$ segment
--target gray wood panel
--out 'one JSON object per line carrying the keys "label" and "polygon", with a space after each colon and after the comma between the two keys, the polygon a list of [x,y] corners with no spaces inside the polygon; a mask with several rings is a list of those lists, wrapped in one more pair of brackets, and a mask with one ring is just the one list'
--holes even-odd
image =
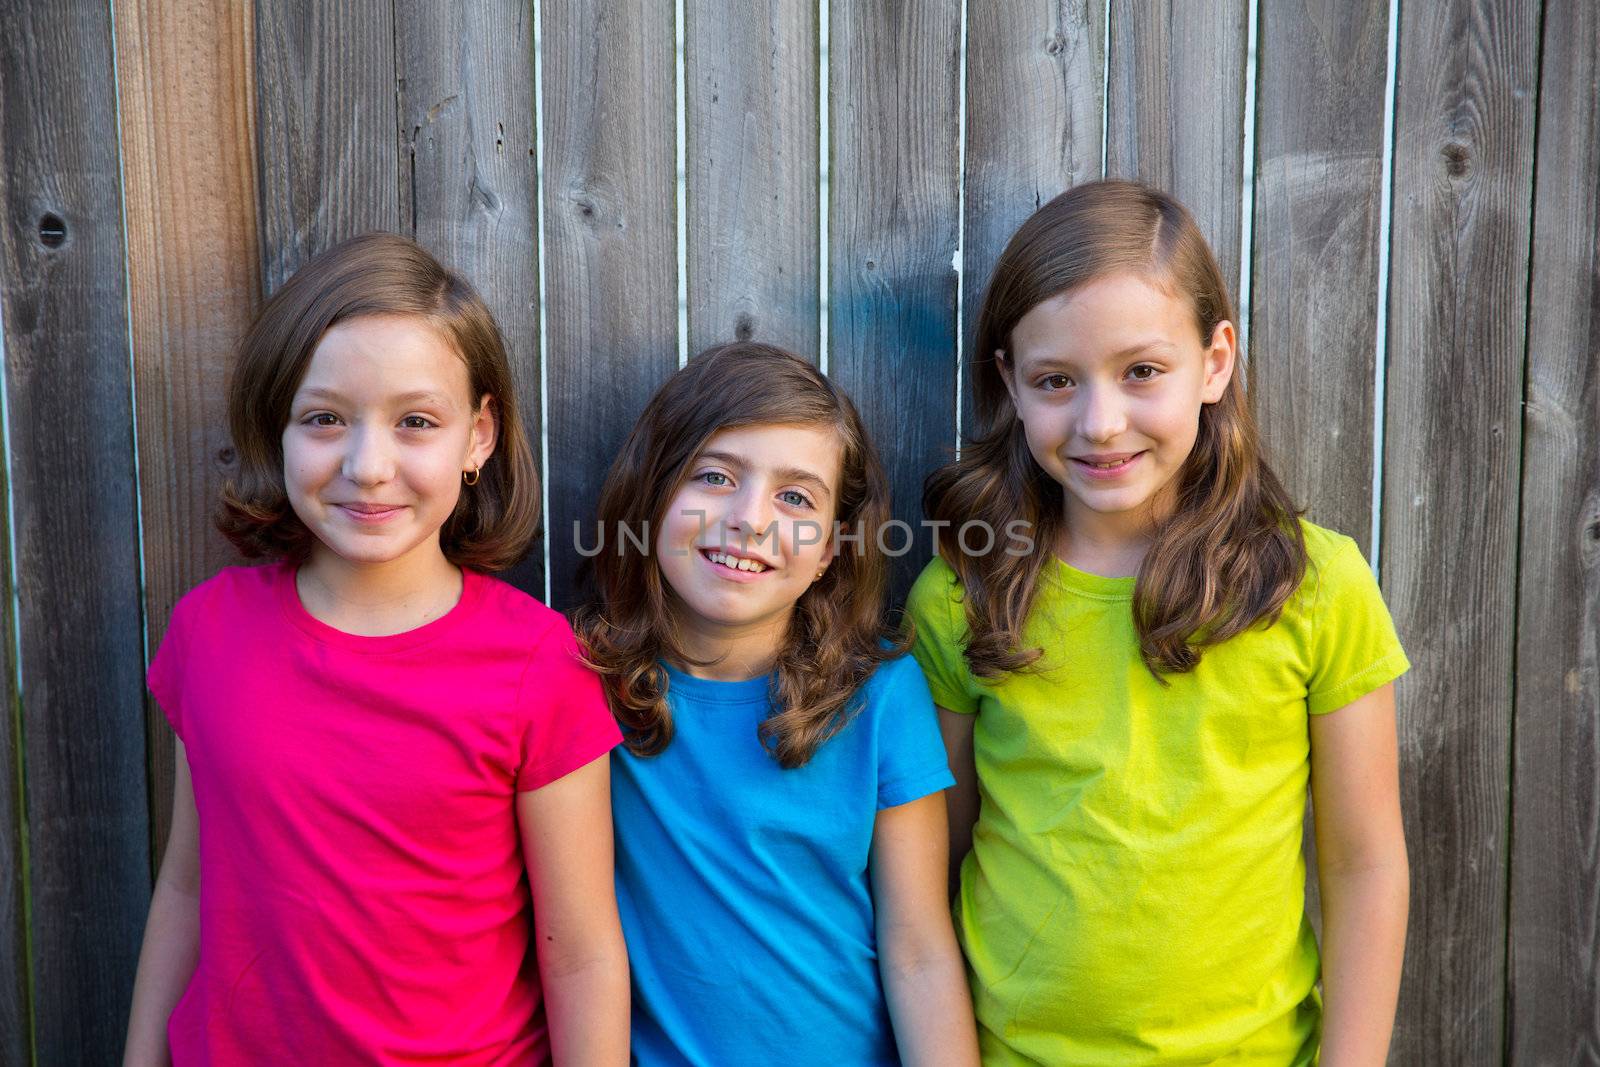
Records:
{"label": "gray wood panel", "polygon": [[1237,296],[1239,279],[1243,134],[1248,0],[1153,0],[1111,4],[1107,158],[1108,176],[1137,178],[1171,192],[1189,208],[1218,259],[1230,291]]}
{"label": "gray wood panel", "polygon": [[1398,685],[1402,791],[1412,875],[1410,925],[1392,1056],[1396,1063],[1486,1064],[1500,1061],[1505,1033],[1507,863],[1518,492],[1539,11],[1520,0],[1440,0],[1401,6],[1395,128],[1393,219],[1381,538],[1383,587],[1415,667]]}
{"label": "gray wood panel", "polygon": [[[952,458],[954,445],[956,272],[959,182],[958,103],[960,4],[952,0],[917,0],[897,5],[835,4],[831,25],[830,114],[833,165],[830,194],[830,374],[856,401],[881,454],[892,484],[896,518],[911,525],[915,536],[910,551],[894,560],[893,600],[898,604],[932,549],[932,537],[920,527],[922,482],[928,471]],[[889,531],[884,540],[892,551],[906,543],[902,531]]]}
{"label": "gray wood panel", "polygon": [[[503,333],[515,378],[520,421],[539,460],[541,434],[538,311],[539,298],[532,6],[518,0],[400,0],[395,7],[396,50],[401,173],[399,182],[403,230],[470,281],[486,299]],[[541,599],[544,595],[543,546],[537,543],[527,560],[500,576]]]}
{"label": "gray wood panel", "polygon": [[307,259],[349,237],[375,230],[400,233],[399,148],[393,5],[387,0],[348,0],[337,4],[308,0],[257,0],[257,121],[262,269],[266,291],[274,291]]}
{"label": "gray wood panel", "polygon": [[816,5],[779,0],[685,0],[686,195],[689,353],[735,339],[752,339],[780,345],[816,362],[819,342],[818,33]]}
{"label": "gray wood panel", "polygon": [[1509,1048],[1514,1065],[1600,1063],[1600,713],[1600,108],[1600,9],[1585,0],[1549,0],[1544,19],[1524,437],[1512,816]]}
{"label": "gray wood panel", "polygon": [[964,348],[961,403],[964,435],[972,435],[975,417],[970,368],[983,354],[971,350],[981,299],[997,260],[1016,228],[1041,205],[1076,184],[1099,178],[1102,170],[1102,126],[1104,114],[1105,4],[1099,0],[995,0],[968,6],[966,89],[967,93],[962,270],[963,277],[962,336]]}
{"label": "gray wood panel", "polygon": [[632,424],[655,389],[677,366],[674,35],[672,6],[638,0],[597,5],[580,0],[553,0],[542,5],[542,46],[547,364],[551,581],[553,606],[570,608],[578,556],[573,541],[573,522],[591,522],[605,473]]}
{"label": "gray wood panel", "polygon": [[[0,318],[3,322],[21,689],[20,701],[35,1053],[40,1064],[114,1063],[119,1055],[150,884],[142,680],[143,660],[132,421],[111,13],[107,4],[65,0],[57,4],[0,3]],[[16,1017],[15,993],[0,993],[3,1017]],[[15,1053],[14,1024],[8,1023],[5,1044]]]}

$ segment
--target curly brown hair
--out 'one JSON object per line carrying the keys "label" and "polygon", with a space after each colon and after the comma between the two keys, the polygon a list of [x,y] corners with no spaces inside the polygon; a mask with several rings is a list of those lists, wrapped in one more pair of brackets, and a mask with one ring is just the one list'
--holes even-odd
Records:
{"label": "curly brown hair", "polygon": [[[838,434],[842,447],[836,528],[848,531],[849,544],[798,600],[774,667],[771,714],[759,727],[759,742],[785,768],[800,767],[859,710],[859,691],[881,662],[904,651],[908,642],[887,625],[884,613],[887,563],[873,536],[891,517],[888,482],[851,400],[814,367],[786,350],[754,342],[737,342],[706,350],[673,375],[651,399],[610,468],[598,505],[600,530],[656,530],[710,437],[727,428],[764,424],[825,426]],[[662,752],[674,734],[663,661],[695,664],[684,650],[675,616],[675,597],[648,551],[620,551],[602,552],[585,561],[583,577],[590,594],[573,619],[590,664],[601,676],[614,714],[625,729],[628,749],[644,757]]]}
{"label": "curly brown hair", "polygon": [[480,570],[500,570],[521,560],[539,533],[540,493],[536,464],[520,420],[504,340],[485,302],[464,278],[446,269],[417,243],[395,234],[373,233],[348,240],[308,261],[272,296],[240,342],[229,394],[230,430],[239,461],[238,474],[224,487],[216,525],[246,558],[305,559],[314,537],[292,509],[285,489],[282,438],[294,397],[320,340],[334,325],[364,316],[413,315],[424,319],[455,351],[467,366],[471,397],[490,396],[497,423],[497,444],[474,485],[464,487],[456,508],[441,530],[440,547],[451,563]]}
{"label": "curly brown hair", "polygon": [[[1085,183],[1058,195],[1023,223],[1000,256],[982,301],[976,332],[974,381],[979,430],[956,462],[931,474],[925,485],[924,508],[929,516],[957,524],[977,518],[997,528],[1019,519],[1032,524],[1034,552],[969,555],[941,538],[940,553],[960,578],[970,636],[964,653],[974,675],[990,678],[1031,665],[1043,650],[1020,647],[1039,578],[1065,526],[1063,489],[1034,462],[996,357],[1010,350],[1012,330],[1021,318],[1045,300],[1109,275],[1131,271],[1191,300],[1202,345],[1208,343],[1220,322],[1233,321],[1233,309],[1219,267],[1188,211],[1171,196],[1139,182],[1112,180]],[[1202,407],[1195,445],[1178,475],[1177,507],[1160,525],[1136,577],[1133,611],[1143,659],[1154,674],[1186,672],[1198,664],[1203,649],[1277,617],[1303,577],[1307,560],[1297,509],[1263,457],[1240,366],[1217,402]]]}

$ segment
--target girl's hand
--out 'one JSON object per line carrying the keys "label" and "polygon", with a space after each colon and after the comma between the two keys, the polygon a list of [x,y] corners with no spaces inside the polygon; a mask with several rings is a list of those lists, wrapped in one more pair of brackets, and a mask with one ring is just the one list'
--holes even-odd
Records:
{"label": "girl's hand", "polygon": [[1393,688],[1390,683],[1332,713],[1311,717],[1311,787],[1323,916],[1323,984],[1325,1004],[1321,1067],[1384,1064],[1396,1010],[1407,921],[1409,874],[1399,800],[1397,748]]}
{"label": "girl's hand", "polygon": [[935,1065],[974,1067],[979,1063],[975,1025],[962,957],[952,927],[946,890],[947,857],[945,801],[940,794],[932,794],[879,812],[875,820],[870,863],[881,974],[900,1057],[908,1067]]}
{"label": "girl's hand", "polygon": [[609,779],[610,762],[608,753],[540,788],[517,794],[517,815],[533,901],[535,945],[549,1029],[553,1062],[557,1065],[627,1065],[629,1053],[629,971],[615,898]]}
{"label": "girl's hand", "polygon": [[976,715],[960,714],[940,706],[937,711],[949,765],[957,783],[945,791],[948,819],[948,892],[952,900],[958,892],[961,865],[972,844],[973,830],[978,817],[980,805],[973,742]]}

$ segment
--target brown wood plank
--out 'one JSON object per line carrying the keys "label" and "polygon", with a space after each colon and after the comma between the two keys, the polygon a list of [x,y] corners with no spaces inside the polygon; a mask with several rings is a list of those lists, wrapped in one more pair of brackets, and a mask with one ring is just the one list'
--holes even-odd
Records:
{"label": "brown wood plank", "polygon": [[1392,1057],[1396,1063],[1498,1064],[1505,1035],[1507,862],[1516,553],[1536,64],[1539,9],[1520,0],[1440,0],[1426,4],[1401,4],[1397,75],[1381,558],[1384,589],[1416,669],[1399,683],[1401,780],[1412,875],[1410,924]]}
{"label": "brown wood plank", "polygon": [[818,34],[816,5],[776,0],[685,0],[688,326],[690,354],[733,339],[754,339],[782,345],[815,362],[819,344],[818,111]]}
{"label": "brown wood plank", "polygon": [[1374,375],[1385,92],[1389,3],[1385,0],[1345,3],[1263,0],[1259,9],[1258,127],[1249,367],[1253,397],[1274,467],[1314,521],[1351,535],[1371,557]]}
{"label": "brown wood plank", "polygon": [[389,0],[350,0],[341,4],[310,0],[257,0],[256,55],[258,113],[257,117],[262,273],[267,292],[275,290],[306,259],[348,237],[374,230],[400,232],[400,175],[393,6]]}
{"label": "brown wood plank", "polygon": [[[0,611],[0,668],[4,673],[0,691],[6,711],[0,726],[0,1063],[27,1064],[31,1048],[30,1021],[30,968],[24,898],[26,879],[23,862],[24,830],[18,800],[21,794],[18,742],[21,728],[14,647],[15,631],[12,609],[13,581],[10,564],[10,508],[0,499],[0,513],[5,517],[0,526]],[[0,494],[5,490],[5,464],[0,463]],[[4,337],[0,331],[0,357],[3,357]]]}
{"label": "brown wood plank", "polygon": [[[401,156],[402,226],[421,244],[474,283],[492,309],[504,336],[517,386],[518,414],[538,457],[541,437],[538,329],[538,260],[532,7],[521,0],[400,0],[395,6]],[[500,576],[538,597],[544,596],[543,545],[536,544],[527,560]]]}
{"label": "brown wood plank", "polygon": [[1600,711],[1600,110],[1600,9],[1586,0],[1549,0],[1544,19],[1525,408],[1512,817],[1509,1048],[1514,1065],[1600,1063]]}
{"label": "brown wood plank", "polygon": [[[932,538],[921,526],[921,484],[927,473],[952,457],[955,421],[955,333],[957,278],[953,264],[959,224],[959,61],[961,10],[957,0],[918,0],[897,5],[839,4],[832,11],[829,109],[831,126],[829,373],[856,400],[891,479],[897,519],[912,526],[911,550],[894,560],[893,600],[898,604],[932,551]],[[884,538],[891,552],[906,544],[907,534],[891,529]]]}
{"label": "brown wood plank", "polygon": [[118,1060],[150,883],[142,676],[143,660],[130,380],[110,8],[104,3],[64,0],[55,4],[0,3],[0,318],[3,322],[20,657],[22,747],[36,1063],[108,1064]]}
{"label": "brown wood plank", "polygon": [[1073,185],[1099,178],[1102,170],[1105,4],[1099,0],[995,0],[968,6],[967,51],[967,99],[962,268],[964,361],[962,391],[963,433],[972,435],[975,415],[968,367],[981,355],[970,350],[983,292],[1004,246],[1018,226],[1040,206]]}
{"label": "brown wood plank", "polygon": [[[575,521],[592,522],[601,483],[615,453],[654,389],[677,367],[674,12],[671,5],[635,0],[597,5],[581,0],[552,0],[542,5],[541,69],[545,153],[542,192],[545,208],[546,300],[551,585],[553,606],[570,608],[578,556],[572,535]],[[592,525],[584,543],[594,543]]]}
{"label": "brown wood plank", "polygon": [[1243,133],[1248,0],[1215,0],[1201,4],[1186,0],[1151,0],[1111,4],[1107,154],[1108,176],[1138,178],[1171,192],[1189,208],[1217,257],[1230,291],[1237,296],[1239,279]]}
{"label": "brown wood plank", "polygon": [[[118,50],[118,85],[127,227],[129,307],[139,437],[145,592],[149,652],[158,648],[173,605],[183,593],[238,557],[212,523],[222,484],[235,466],[226,425],[226,384],[235,345],[252,317],[261,289],[256,224],[253,5],[216,0],[125,0],[114,7]],[[152,861],[158,865],[170,822],[174,738],[163,714],[151,698],[146,723],[151,789]]]}

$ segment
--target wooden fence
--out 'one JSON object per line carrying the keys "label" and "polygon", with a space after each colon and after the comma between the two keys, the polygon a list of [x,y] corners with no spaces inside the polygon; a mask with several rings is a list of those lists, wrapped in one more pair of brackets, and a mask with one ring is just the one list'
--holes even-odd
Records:
{"label": "wooden fence", "polygon": [[1417,668],[1398,686],[1413,907],[1393,1061],[1399,1064],[1600,1064],[1600,363],[1600,12],[1591,0],[827,0],[57,0],[0,0],[0,309],[4,330],[4,661],[14,719],[0,730],[0,1063],[115,1062],[171,785],[171,737],[141,678],[175,598],[232,558],[206,520],[234,460],[221,418],[230,346],[264,296],[313,252],[375,228],[411,234],[479,283],[506,329],[548,486],[548,548],[514,573],[516,583],[565,606],[575,559],[570,529],[591,507],[603,470],[643,401],[686,353],[733,336],[768,339],[816,356],[857,397],[887,456],[902,516],[915,519],[921,477],[949,456],[965,420],[962,359],[987,271],[1014,225],[1055,192],[1106,172],[1165,184],[1193,207],[1242,299],[1257,406],[1278,465],[1316,520],[1351,533],[1378,562],[1383,586]]}

